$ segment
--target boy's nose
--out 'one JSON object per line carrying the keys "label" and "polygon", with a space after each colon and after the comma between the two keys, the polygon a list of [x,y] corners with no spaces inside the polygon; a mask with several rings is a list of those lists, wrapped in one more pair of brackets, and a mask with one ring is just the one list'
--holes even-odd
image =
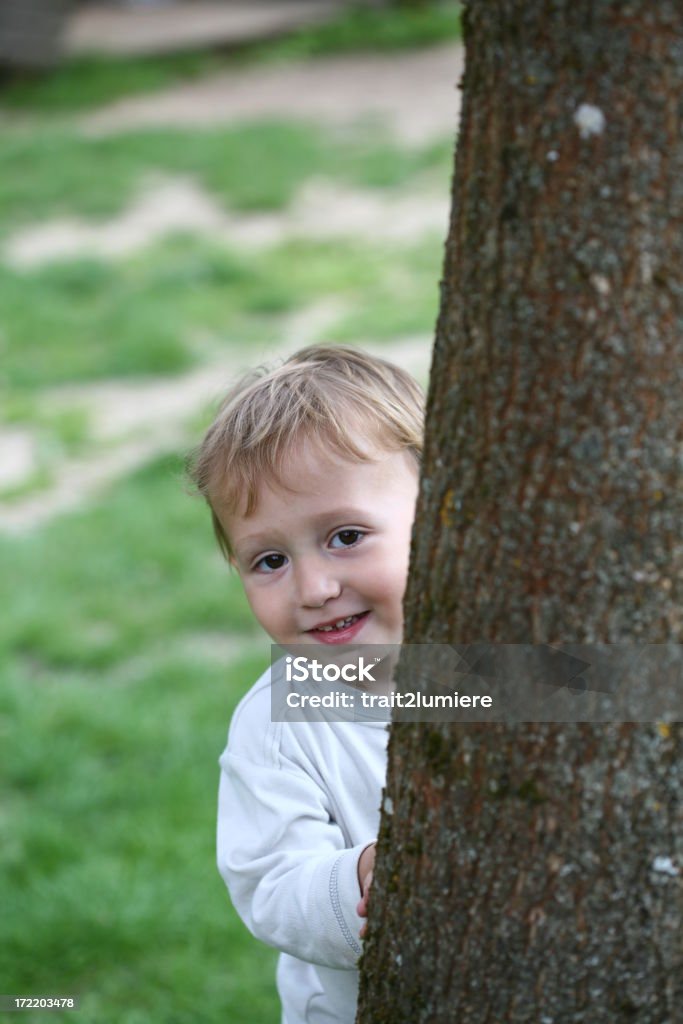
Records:
{"label": "boy's nose", "polygon": [[339,596],[342,588],[337,574],[328,566],[318,564],[299,568],[297,579],[300,604],[305,607],[316,608],[322,607],[329,600]]}

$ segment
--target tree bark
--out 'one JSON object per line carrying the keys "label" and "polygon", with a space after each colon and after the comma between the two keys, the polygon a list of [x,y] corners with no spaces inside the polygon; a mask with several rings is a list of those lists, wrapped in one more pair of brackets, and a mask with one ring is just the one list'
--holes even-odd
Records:
{"label": "tree bark", "polygon": [[[465,5],[466,72],[449,233],[428,403],[426,446],[406,602],[406,643],[683,642],[683,5],[657,0],[473,0]],[[361,979],[359,1024],[501,1024],[505,1022],[671,1024],[683,1021],[683,789],[681,725],[663,723],[594,725],[408,724],[392,726],[388,777]]]}

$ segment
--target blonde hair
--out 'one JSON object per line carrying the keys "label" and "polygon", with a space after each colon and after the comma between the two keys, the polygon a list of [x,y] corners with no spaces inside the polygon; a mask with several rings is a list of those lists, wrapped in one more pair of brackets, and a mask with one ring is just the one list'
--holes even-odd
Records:
{"label": "blonde hair", "polygon": [[262,366],[248,373],[229,390],[199,447],[188,457],[188,475],[198,491],[206,500],[211,510],[214,531],[220,548],[228,561],[234,554],[217,512],[217,506],[231,514],[241,508],[248,517],[256,508],[258,484],[265,480],[284,486],[280,470],[294,443],[306,437],[325,450],[352,461],[369,462],[374,456],[362,442],[372,442],[377,450],[410,452],[419,466],[422,450],[424,407],[424,393],[412,376],[394,364],[350,347],[321,345],[304,348],[273,369]]}

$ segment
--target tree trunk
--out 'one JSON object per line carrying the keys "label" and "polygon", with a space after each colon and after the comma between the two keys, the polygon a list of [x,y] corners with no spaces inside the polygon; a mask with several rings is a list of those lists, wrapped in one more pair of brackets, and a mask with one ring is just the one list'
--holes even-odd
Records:
{"label": "tree trunk", "polygon": [[[683,141],[683,5],[655,0],[470,0],[463,15],[467,53],[463,110],[428,408],[427,442],[406,604],[407,643],[677,642],[683,641]],[[532,725],[422,724],[392,726],[387,787],[363,965],[358,1021],[362,1024],[501,1024],[505,1022],[669,1024],[683,1021],[683,808],[682,737],[680,724]]]}

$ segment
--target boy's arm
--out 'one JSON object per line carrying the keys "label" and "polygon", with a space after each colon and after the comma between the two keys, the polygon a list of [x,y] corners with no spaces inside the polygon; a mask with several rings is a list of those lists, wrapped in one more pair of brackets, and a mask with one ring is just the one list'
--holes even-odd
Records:
{"label": "boy's arm", "polygon": [[306,961],[340,969],[354,967],[361,952],[359,935],[363,922],[356,909],[361,891],[359,872],[361,855],[369,856],[367,842],[346,850],[341,828],[330,818],[323,794],[313,779],[297,766],[270,767],[227,752],[221,758],[217,849],[219,869],[228,886],[235,908],[254,935],[277,948]]}

